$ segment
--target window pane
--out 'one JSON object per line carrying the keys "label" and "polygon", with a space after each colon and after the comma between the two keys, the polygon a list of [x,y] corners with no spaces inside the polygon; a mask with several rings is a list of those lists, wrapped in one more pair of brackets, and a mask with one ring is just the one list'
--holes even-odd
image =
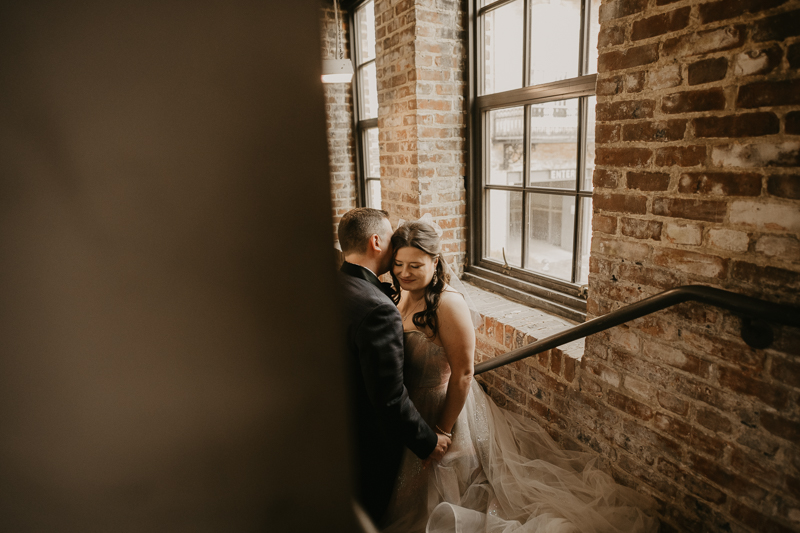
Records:
{"label": "window pane", "polygon": [[487,205],[486,203],[488,225],[487,229],[488,233],[486,256],[503,263],[503,252],[505,252],[505,258],[510,266],[521,267],[522,217],[522,193],[496,190],[487,190]]}
{"label": "window pane", "polygon": [[578,99],[571,99],[538,104],[530,106],[531,122],[530,170],[529,186],[575,189],[578,151]]}
{"label": "window pane", "polygon": [[586,74],[597,73],[597,62],[598,54],[597,50],[598,38],[600,28],[599,11],[601,0],[591,0],[589,10],[588,19],[590,24],[589,29],[588,48],[587,67]]}
{"label": "window pane", "polygon": [[498,185],[522,185],[523,165],[524,161],[523,146],[524,120],[522,107],[502,109],[488,112],[488,117],[490,128],[489,143],[487,147],[489,164],[489,174],[487,183]]}
{"label": "window pane", "polygon": [[359,65],[376,57],[375,48],[375,31],[374,2],[370,1],[356,11],[356,21],[358,54],[357,60]]}
{"label": "window pane", "polygon": [[592,219],[592,198],[581,198],[581,210],[579,218],[580,234],[579,233],[580,251],[580,255],[578,263],[577,283],[583,285],[588,283],[589,265],[589,261],[591,245],[592,231],[591,223]]}
{"label": "window pane", "polygon": [[528,200],[528,235],[526,269],[567,281],[571,281],[573,249],[575,206],[575,197],[534,193],[529,193]]}
{"label": "window pane", "polygon": [[580,34],[581,0],[563,0],[551,3],[550,0],[532,0],[531,13],[531,61],[530,84],[535,85],[574,77],[578,76]]}
{"label": "window pane", "polygon": [[374,61],[360,68],[360,77],[359,84],[361,100],[361,119],[377,118],[378,110],[377,84],[376,75],[376,68]]}
{"label": "window pane", "polygon": [[380,169],[379,144],[379,132],[378,128],[371,128],[366,130],[364,138],[366,158],[365,172],[367,177],[378,178],[381,176]]}
{"label": "window pane", "polygon": [[596,116],[595,112],[596,98],[597,97],[593,96],[586,99],[587,114],[586,157],[585,161],[586,165],[583,181],[582,190],[592,190],[592,184],[595,156],[595,124]]}
{"label": "window pane", "polygon": [[366,203],[368,207],[377,209],[381,209],[381,185],[379,180],[369,179],[371,180],[367,180]]}
{"label": "window pane", "polygon": [[512,3],[486,13],[483,17],[484,27],[484,83],[483,94],[488,94],[505,91],[522,87],[523,69],[523,0],[518,0]]}

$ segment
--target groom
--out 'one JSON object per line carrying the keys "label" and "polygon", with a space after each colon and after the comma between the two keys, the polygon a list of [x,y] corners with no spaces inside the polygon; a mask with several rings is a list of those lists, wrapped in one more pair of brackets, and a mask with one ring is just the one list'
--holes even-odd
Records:
{"label": "groom", "polygon": [[377,278],[389,270],[392,257],[390,240],[393,232],[386,211],[358,207],[346,213],[339,222],[338,235],[345,261],[341,268],[340,281],[343,289],[347,344],[350,360],[355,415],[357,482],[357,498],[374,521],[379,524],[388,504],[405,446],[421,459],[441,460],[451,442],[446,436],[434,432],[422,418],[409,398],[403,382],[403,327],[400,313],[390,298],[391,288]]}

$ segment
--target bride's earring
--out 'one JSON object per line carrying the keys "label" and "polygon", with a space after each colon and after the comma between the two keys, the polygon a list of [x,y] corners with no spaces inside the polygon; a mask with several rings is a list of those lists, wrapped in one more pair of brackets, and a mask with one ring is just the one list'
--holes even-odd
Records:
{"label": "bride's earring", "polygon": [[432,279],[431,284],[434,285],[437,283],[437,274],[435,270]]}

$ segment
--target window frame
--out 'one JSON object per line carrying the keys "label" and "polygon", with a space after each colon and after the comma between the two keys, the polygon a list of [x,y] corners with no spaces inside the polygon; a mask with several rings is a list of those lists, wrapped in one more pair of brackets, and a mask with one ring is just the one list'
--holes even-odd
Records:
{"label": "window frame", "polygon": [[369,191],[369,185],[371,181],[380,181],[380,177],[369,176],[369,154],[367,137],[369,129],[378,129],[378,118],[362,118],[364,106],[360,72],[370,63],[376,63],[377,57],[361,63],[359,40],[356,21],[356,12],[367,3],[375,0],[358,0],[349,3],[341,2],[348,11],[348,24],[350,52],[354,68],[353,80],[351,84],[353,107],[353,129],[354,133],[356,198],[358,207],[366,207]]}
{"label": "window frame", "polygon": [[[468,115],[469,179],[468,211],[471,218],[468,252],[467,277],[476,284],[576,321],[582,322],[586,316],[586,286],[572,281],[576,275],[580,254],[581,237],[580,219],[582,198],[592,198],[592,188],[582,190],[585,181],[587,142],[586,137],[589,97],[596,96],[596,73],[585,74],[588,70],[590,22],[587,18],[592,0],[581,1],[578,77],[536,85],[527,85],[530,81],[531,19],[532,4],[530,0],[523,0],[523,87],[499,93],[481,94],[484,81],[484,14],[509,4],[517,0],[498,0],[480,8],[481,0],[470,0],[468,5],[469,27],[468,34],[470,57],[468,61],[468,89],[469,111]],[[487,183],[489,159],[484,152],[484,143],[489,137],[490,122],[487,115],[491,111],[514,107],[523,107],[523,145],[526,151],[530,150],[530,105],[579,98],[578,148],[575,189],[538,188],[529,186],[530,164],[530,152],[524,154],[522,186],[491,185]],[[527,218],[527,197],[530,192],[543,192],[550,195],[567,195],[575,198],[576,205],[573,238],[572,274],[569,282],[484,257],[488,236],[489,219],[486,215],[487,190],[508,190],[522,194],[522,237],[521,251],[524,262],[528,237]],[[591,238],[591,230],[583,238]]]}

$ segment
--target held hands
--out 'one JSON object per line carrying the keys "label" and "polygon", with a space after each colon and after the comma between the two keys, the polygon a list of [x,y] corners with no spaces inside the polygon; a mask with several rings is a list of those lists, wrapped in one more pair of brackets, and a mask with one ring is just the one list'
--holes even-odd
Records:
{"label": "held hands", "polygon": [[451,444],[451,439],[444,435],[437,433],[437,444],[435,448],[429,457],[425,462],[426,464],[433,460],[438,462],[443,458]]}

